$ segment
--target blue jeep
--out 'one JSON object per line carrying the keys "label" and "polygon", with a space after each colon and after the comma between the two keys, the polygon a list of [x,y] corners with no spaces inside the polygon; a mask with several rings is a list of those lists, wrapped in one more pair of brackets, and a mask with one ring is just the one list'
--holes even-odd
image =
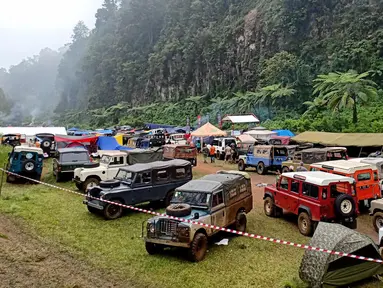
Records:
{"label": "blue jeep", "polygon": [[[42,172],[43,166],[43,149],[35,147],[19,146],[15,146],[13,150],[9,155],[6,170],[21,176],[23,176],[37,180],[40,180]],[[12,183],[19,179],[24,180],[23,178],[8,173],[7,178],[7,183]]]}
{"label": "blue jeep", "polygon": [[266,174],[268,170],[275,171],[282,169],[282,162],[287,160],[288,156],[288,151],[285,146],[267,145],[257,145],[250,147],[246,155],[242,155],[239,157],[238,168],[240,171],[244,171],[248,167],[252,167],[256,168],[258,174]]}
{"label": "blue jeep", "polygon": [[89,212],[103,215],[105,219],[109,220],[116,219],[122,216],[123,211],[122,207],[101,201],[93,198],[98,198],[128,205],[134,205],[149,201],[155,203],[162,202],[164,206],[168,206],[174,194],[175,189],[183,185],[192,179],[192,167],[189,161],[178,159],[167,161],[158,161],[145,164],[136,164],[120,168],[114,180],[101,181],[99,185],[90,189],[83,203],[86,204]]}

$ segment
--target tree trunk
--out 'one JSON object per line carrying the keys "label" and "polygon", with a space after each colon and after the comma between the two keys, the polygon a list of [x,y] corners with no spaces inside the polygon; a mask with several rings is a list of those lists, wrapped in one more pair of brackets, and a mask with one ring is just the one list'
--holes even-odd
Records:
{"label": "tree trunk", "polygon": [[358,120],[357,113],[357,107],[356,98],[354,95],[353,98],[354,102],[353,107],[353,123],[356,124],[357,124]]}

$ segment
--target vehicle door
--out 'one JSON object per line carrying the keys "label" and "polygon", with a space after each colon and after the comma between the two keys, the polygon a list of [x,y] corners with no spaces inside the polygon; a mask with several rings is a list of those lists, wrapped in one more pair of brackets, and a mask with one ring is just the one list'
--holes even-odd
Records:
{"label": "vehicle door", "polygon": [[287,209],[288,205],[289,191],[289,178],[285,177],[286,176],[281,176],[280,180],[278,184],[277,189],[278,190],[274,195],[274,200],[276,205],[281,208],[286,209]]}
{"label": "vehicle door", "polygon": [[363,169],[365,170],[360,170],[355,172],[354,174],[354,178],[356,181],[356,192],[358,200],[359,201],[375,198],[374,188],[375,190],[375,184],[379,186],[379,181],[374,181],[374,178],[372,169]]}
{"label": "vehicle door", "polygon": [[[225,227],[226,225],[226,217],[225,206],[223,198],[223,192],[222,190],[218,192],[215,192],[212,196],[212,200],[211,217],[212,225],[215,225],[221,227]],[[217,230],[213,230],[213,233],[219,232]]]}
{"label": "vehicle door", "polygon": [[320,187],[310,183],[304,182],[300,184],[302,185],[301,189],[301,196],[298,204],[300,204],[295,207],[295,214],[298,214],[298,208],[303,206],[308,208],[311,214],[312,220],[316,221],[320,221],[321,211],[321,203],[319,197]]}
{"label": "vehicle door", "polygon": [[122,156],[114,156],[110,162],[108,166],[108,168],[106,172],[107,178],[105,179],[112,179],[116,176],[119,169],[120,168],[124,166],[124,157]]}
{"label": "vehicle door", "polygon": [[126,194],[124,196],[126,203],[132,205],[148,201],[150,201],[152,189],[152,173],[151,171],[147,171],[145,172],[141,172],[136,174],[135,179],[134,177],[133,189]]}
{"label": "vehicle door", "polygon": [[261,156],[262,152],[262,149],[257,146],[251,146],[248,151],[247,155],[246,156],[246,164],[250,166],[256,166],[258,165],[258,161],[257,160],[260,154]]}
{"label": "vehicle door", "polygon": [[298,210],[301,187],[301,183],[302,183],[300,180],[296,179],[289,178],[288,180],[289,184],[288,193],[285,195],[284,200],[285,201],[284,208],[286,211],[291,212],[295,214],[297,214]]}
{"label": "vehicle door", "polygon": [[174,185],[171,180],[172,180],[171,173],[171,168],[164,168],[166,169],[154,170],[153,173],[153,183],[150,194],[147,195],[147,200],[145,201],[151,201],[164,200],[166,197],[168,192],[174,189]]}

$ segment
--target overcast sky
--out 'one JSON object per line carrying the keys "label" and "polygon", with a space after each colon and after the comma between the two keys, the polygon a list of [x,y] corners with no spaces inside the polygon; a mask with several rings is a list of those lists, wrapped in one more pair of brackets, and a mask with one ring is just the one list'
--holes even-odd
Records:
{"label": "overcast sky", "polygon": [[97,9],[101,7],[103,0],[0,0],[0,67],[8,68],[12,65],[18,64],[21,60],[30,56],[38,54],[41,49],[47,47],[54,49],[58,49],[70,41],[73,28],[79,20],[83,20],[89,28],[93,28],[95,21],[95,14]]}

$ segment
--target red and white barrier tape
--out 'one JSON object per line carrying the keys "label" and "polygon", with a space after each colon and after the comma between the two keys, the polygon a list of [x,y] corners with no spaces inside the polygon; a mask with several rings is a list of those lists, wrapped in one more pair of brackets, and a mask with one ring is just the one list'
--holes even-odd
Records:
{"label": "red and white barrier tape", "polygon": [[[352,254],[325,249],[320,248],[307,245],[299,244],[288,241],[281,240],[254,234],[234,230],[213,225],[177,217],[164,214],[136,207],[114,202],[107,200],[87,195],[87,197],[96,200],[110,204],[116,205],[128,209],[140,212],[157,216],[166,217],[175,220],[205,227],[226,232],[232,233],[238,235],[261,240],[295,247],[307,250],[322,252],[329,254],[352,258],[366,261],[379,263],[383,263],[383,260],[365,257]],[[19,177],[53,188],[79,195],[83,197],[85,196],[84,194],[76,191],[60,187],[47,183],[33,179],[10,172],[0,168],[0,171]]]}

